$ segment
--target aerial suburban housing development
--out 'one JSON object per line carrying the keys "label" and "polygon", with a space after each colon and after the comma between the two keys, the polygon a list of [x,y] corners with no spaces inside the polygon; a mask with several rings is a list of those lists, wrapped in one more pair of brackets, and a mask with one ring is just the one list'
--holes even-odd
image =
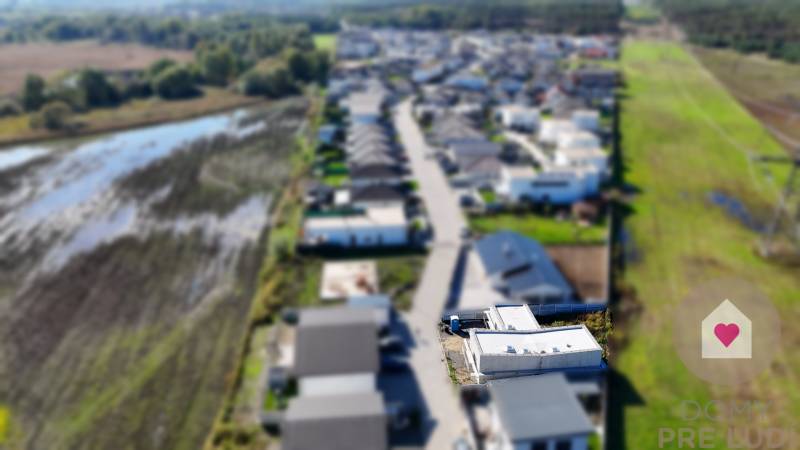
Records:
{"label": "aerial suburban housing development", "polygon": [[507,450],[800,449],[798,369],[800,273],[800,0],[153,0],[105,2],[82,0],[0,1],[0,450]]}

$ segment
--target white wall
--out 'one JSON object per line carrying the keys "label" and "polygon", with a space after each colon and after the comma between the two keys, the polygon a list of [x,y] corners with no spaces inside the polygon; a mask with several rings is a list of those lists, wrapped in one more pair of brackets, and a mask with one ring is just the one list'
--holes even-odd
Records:
{"label": "white wall", "polygon": [[305,227],[304,238],[305,242],[318,242],[328,245],[336,245],[344,247],[368,247],[391,246],[400,246],[408,244],[408,234],[406,225],[399,225],[395,226],[382,226],[351,228],[345,226],[337,227]]}
{"label": "white wall", "polygon": [[376,388],[375,374],[371,373],[359,373],[355,374],[300,377],[299,384],[300,395],[305,396],[319,396],[373,392]]}

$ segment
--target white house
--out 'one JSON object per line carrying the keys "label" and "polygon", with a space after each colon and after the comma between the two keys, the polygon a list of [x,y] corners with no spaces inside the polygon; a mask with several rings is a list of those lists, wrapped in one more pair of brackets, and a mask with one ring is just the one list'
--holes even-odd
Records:
{"label": "white house", "polygon": [[507,128],[528,131],[533,131],[538,128],[540,119],[540,113],[538,109],[517,104],[504,105],[498,108],[501,123]]}
{"label": "white house", "polygon": [[360,212],[328,216],[309,217],[304,222],[302,242],[307,245],[349,247],[366,247],[403,246],[409,243],[409,225],[403,208],[399,206],[391,207],[372,207]]}
{"label": "white house", "polygon": [[575,125],[579,129],[591,132],[597,132],[600,128],[600,116],[598,111],[594,110],[577,110],[572,113],[572,121]]}
{"label": "white house", "polygon": [[562,374],[548,374],[492,381],[488,385],[490,400],[489,404],[491,425],[485,444],[486,450],[586,450],[588,446],[588,438],[595,431],[589,418],[578,400],[574,389]]}
{"label": "white house", "polygon": [[532,198],[533,184],[537,176],[533,168],[529,166],[505,166],[501,169],[500,178],[495,188],[496,193],[509,200],[516,203],[526,198]]}
{"label": "white house", "polygon": [[600,141],[596,135],[587,131],[577,130],[571,131],[561,131],[557,137],[557,148],[597,148],[601,147]]}
{"label": "white house", "polygon": [[411,78],[414,83],[421,84],[428,83],[440,78],[445,74],[445,69],[442,63],[432,62],[423,65],[413,71]]}
{"label": "white house", "polygon": [[500,178],[494,190],[507,200],[515,203],[520,201],[545,202],[553,204],[570,204],[587,196],[596,194],[599,188],[599,175],[595,169],[587,167],[548,167],[547,170],[536,172],[531,167],[507,166],[501,170]]}
{"label": "white house", "polygon": [[568,147],[566,148],[558,148],[554,153],[554,161],[557,166],[572,167],[591,167],[601,174],[606,174],[608,171],[608,156],[601,148],[597,147],[583,148]]}
{"label": "white house", "polygon": [[509,330],[503,331],[475,329],[469,329],[469,339],[465,341],[465,353],[473,378],[479,383],[487,380],[545,373],[555,371],[574,370],[591,372],[603,369],[602,348],[583,324],[571,326],[557,327],[534,330]]}
{"label": "white house", "polygon": [[562,133],[574,132],[578,130],[575,125],[571,120],[559,119],[545,119],[541,121],[538,135],[538,139],[542,144],[556,146],[558,143],[559,138]]}

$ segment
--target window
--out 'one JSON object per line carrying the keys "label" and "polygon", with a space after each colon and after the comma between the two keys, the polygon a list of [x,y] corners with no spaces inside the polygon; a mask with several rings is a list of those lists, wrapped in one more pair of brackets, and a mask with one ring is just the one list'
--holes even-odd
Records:
{"label": "window", "polygon": [[571,441],[566,440],[568,441],[558,441],[556,445],[556,450],[570,450],[572,449],[572,445]]}
{"label": "window", "polygon": [[531,450],[547,450],[547,443],[545,442],[535,442],[537,443],[533,443],[531,447]]}

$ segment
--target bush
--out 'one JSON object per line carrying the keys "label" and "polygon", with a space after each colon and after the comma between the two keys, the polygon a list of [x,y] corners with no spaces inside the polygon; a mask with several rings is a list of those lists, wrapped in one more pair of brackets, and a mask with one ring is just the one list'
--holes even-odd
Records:
{"label": "bush", "polygon": [[199,91],[194,84],[193,78],[191,72],[185,67],[174,66],[163,70],[153,81],[153,91],[158,94],[161,98],[168,99],[174,99],[189,98],[197,95]]}
{"label": "bush", "polygon": [[0,102],[0,117],[14,116],[21,114],[23,110],[19,103],[12,99],[2,99]]}
{"label": "bush", "polygon": [[32,127],[37,128],[43,127],[49,130],[62,130],[68,128],[70,116],[72,115],[72,110],[68,104],[62,101],[57,100],[50,102],[43,106],[40,112],[32,117],[31,122]]}

